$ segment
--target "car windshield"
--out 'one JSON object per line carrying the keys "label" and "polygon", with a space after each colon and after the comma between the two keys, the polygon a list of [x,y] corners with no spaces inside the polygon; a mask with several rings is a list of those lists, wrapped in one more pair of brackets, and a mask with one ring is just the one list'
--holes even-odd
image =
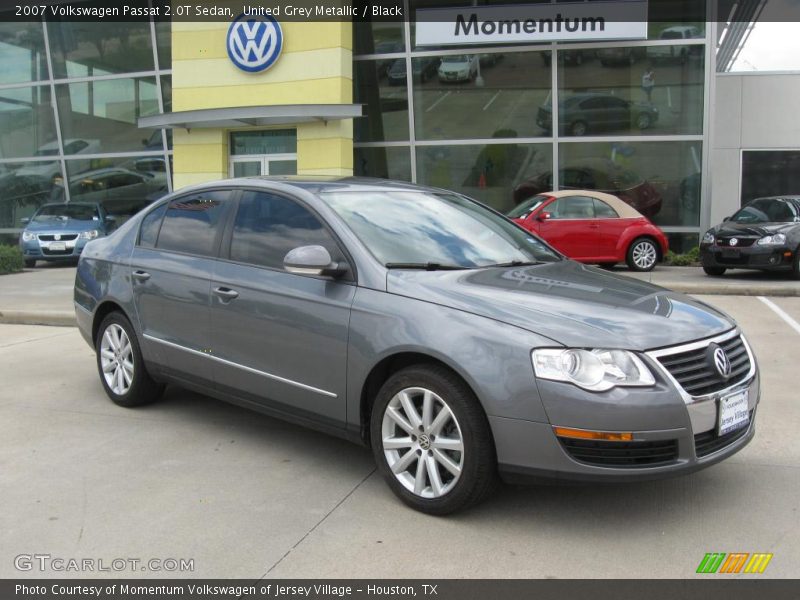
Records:
{"label": "car windshield", "polygon": [[735,213],[730,220],[737,223],[744,223],[749,224],[775,222],[795,222],[800,220],[797,209],[794,204],[785,200],[777,199],[760,199],[752,202]]}
{"label": "car windshield", "polygon": [[549,196],[540,195],[536,195],[524,201],[506,214],[510,218],[521,218],[527,216],[549,199]]}
{"label": "car windshield", "polygon": [[99,220],[99,218],[96,207],[90,205],[68,204],[61,204],[59,205],[48,205],[44,206],[38,211],[33,220],[36,221],[45,221],[59,219],[70,219],[86,221]]}
{"label": "car windshield", "polygon": [[387,190],[383,191],[331,192],[322,194],[323,199],[331,206],[378,260],[387,267],[428,268],[473,268],[497,265],[509,265],[559,261],[560,257],[542,242],[506,219],[476,202],[455,194],[414,191]]}

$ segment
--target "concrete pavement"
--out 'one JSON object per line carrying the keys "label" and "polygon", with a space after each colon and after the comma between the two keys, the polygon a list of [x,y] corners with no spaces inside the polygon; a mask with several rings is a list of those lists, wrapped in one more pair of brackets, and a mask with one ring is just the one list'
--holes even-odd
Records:
{"label": "concrete pavement", "polygon": [[[39,268],[12,275],[0,276],[0,323],[44,325],[74,325],[73,290],[75,267],[64,265],[45,265]],[[800,282],[789,279],[786,275],[754,271],[734,270],[719,278],[708,277],[700,268],[658,266],[654,271],[647,273],[634,273],[619,265],[614,272],[646,281],[677,291],[692,294],[736,295],[789,297],[800,296]]]}
{"label": "concrete pavement", "polygon": [[[761,362],[763,392],[754,442],[733,458],[699,473],[664,481],[622,485],[503,487],[489,502],[463,514],[438,519],[413,512],[397,501],[376,473],[369,450],[173,387],[154,405],[131,411],[114,406],[105,396],[97,378],[93,353],[74,329],[0,325],[0,489],[4,510],[0,512],[0,577],[83,576],[79,573],[20,573],[14,569],[14,557],[22,553],[46,553],[63,558],[194,558],[193,577],[499,577],[692,578],[705,552],[770,552],[775,554],[763,577],[796,577],[800,554],[800,445],[794,442],[800,419],[800,406],[795,395],[796,349],[800,335],[756,297],[701,297],[737,317]],[[800,298],[771,298],[787,314],[800,322]],[[128,571],[109,575],[161,577],[174,573]]]}

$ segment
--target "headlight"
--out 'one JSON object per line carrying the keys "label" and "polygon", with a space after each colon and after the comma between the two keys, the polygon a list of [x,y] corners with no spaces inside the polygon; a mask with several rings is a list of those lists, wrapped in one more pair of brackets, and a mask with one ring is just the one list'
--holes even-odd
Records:
{"label": "headlight", "polygon": [[81,239],[92,240],[98,237],[100,231],[96,230],[89,230],[81,233],[80,236]]}
{"label": "headlight", "polygon": [[786,236],[781,233],[773,235],[767,236],[762,238],[757,241],[757,245],[763,245],[761,246],[770,245],[782,245],[786,243]]}
{"label": "headlight", "polygon": [[537,377],[550,380],[568,382],[590,391],[605,391],[617,386],[653,386],[656,380],[644,363],[634,353],[624,350],[586,349],[553,349],[545,348],[532,350],[532,358],[534,371]]}
{"label": "headlight", "polygon": [[715,236],[714,236],[713,232],[709,231],[704,234],[704,235],[701,243],[706,244],[714,244],[715,240]]}
{"label": "headlight", "polygon": [[36,235],[27,231],[23,231],[22,236],[22,240],[26,242],[34,241],[36,239]]}

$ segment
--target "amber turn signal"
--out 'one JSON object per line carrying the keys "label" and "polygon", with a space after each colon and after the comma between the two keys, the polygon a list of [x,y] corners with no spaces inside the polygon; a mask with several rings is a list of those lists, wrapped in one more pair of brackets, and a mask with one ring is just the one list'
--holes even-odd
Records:
{"label": "amber turn signal", "polygon": [[568,428],[555,426],[557,427],[553,427],[555,433],[558,437],[562,437],[578,439],[614,441],[633,441],[633,434],[629,432],[603,432]]}

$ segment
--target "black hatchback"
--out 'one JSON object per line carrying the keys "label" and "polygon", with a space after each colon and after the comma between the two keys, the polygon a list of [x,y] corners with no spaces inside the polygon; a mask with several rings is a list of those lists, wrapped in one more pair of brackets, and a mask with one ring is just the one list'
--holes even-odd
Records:
{"label": "black hatchback", "polygon": [[790,271],[794,279],[800,279],[800,196],[783,196],[754,199],[721,224],[704,233],[700,246],[703,269],[710,276],[722,276],[728,268]]}

